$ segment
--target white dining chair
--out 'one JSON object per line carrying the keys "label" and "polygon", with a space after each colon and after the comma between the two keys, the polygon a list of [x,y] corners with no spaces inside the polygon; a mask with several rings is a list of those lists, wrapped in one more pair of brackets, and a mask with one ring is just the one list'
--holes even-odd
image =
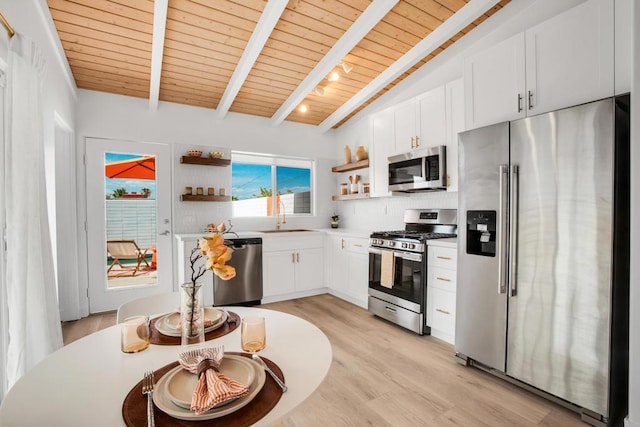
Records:
{"label": "white dining chair", "polygon": [[120,305],[117,311],[117,323],[121,323],[128,317],[139,315],[144,315],[148,316],[154,314],[159,314],[179,310],[180,304],[180,296],[179,292],[173,292],[171,293],[164,293],[138,298]]}

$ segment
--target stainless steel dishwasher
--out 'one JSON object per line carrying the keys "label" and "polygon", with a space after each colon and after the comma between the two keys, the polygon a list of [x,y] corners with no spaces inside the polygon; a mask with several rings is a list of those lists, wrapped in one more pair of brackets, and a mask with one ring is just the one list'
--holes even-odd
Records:
{"label": "stainless steel dishwasher", "polygon": [[232,305],[258,305],[263,296],[262,242],[262,238],[232,238],[230,239],[225,239],[226,244],[233,248],[232,258],[227,264],[233,266],[236,271],[236,275],[233,279],[225,281],[214,275],[214,290],[213,301],[215,306]]}

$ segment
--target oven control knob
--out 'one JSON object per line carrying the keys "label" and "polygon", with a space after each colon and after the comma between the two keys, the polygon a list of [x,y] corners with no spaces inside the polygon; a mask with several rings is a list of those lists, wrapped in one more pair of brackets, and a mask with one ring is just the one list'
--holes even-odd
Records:
{"label": "oven control knob", "polygon": [[415,244],[409,244],[409,249],[415,249]]}
{"label": "oven control knob", "polygon": [[405,249],[409,246],[408,245],[407,243],[402,243],[402,248]]}
{"label": "oven control knob", "polygon": [[395,242],[391,241],[389,243],[388,241],[388,246],[392,247],[395,246]]}

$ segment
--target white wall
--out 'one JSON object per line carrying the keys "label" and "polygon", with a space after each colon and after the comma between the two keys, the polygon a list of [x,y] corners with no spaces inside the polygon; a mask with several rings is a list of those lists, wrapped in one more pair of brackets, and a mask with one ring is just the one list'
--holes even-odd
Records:
{"label": "white wall", "polygon": [[[46,72],[43,84],[42,101],[44,148],[48,157],[45,162],[47,168],[58,167],[62,162],[64,170],[75,172],[73,166],[75,162],[74,157],[64,156],[59,160],[57,155],[56,132],[57,123],[63,123],[72,130],[75,126],[76,98],[76,88],[68,69],[68,65],[60,54],[60,43],[54,29],[45,0],[0,0],[0,9],[17,33],[34,41],[41,50],[46,62]],[[68,224],[51,224],[51,232],[66,236],[67,241],[58,243],[58,247],[65,247],[65,256],[60,258],[56,266],[58,272],[76,271],[77,247],[76,223],[70,229]],[[59,277],[58,287],[61,293],[77,291],[77,279],[73,273]],[[0,67],[4,68],[8,59],[8,38],[2,27],[0,38]],[[74,293],[70,299],[76,302],[73,306],[61,306],[61,319],[66,320],[77,317],[78,311],[77,298]],[[64,207],[68,210],[75,210],[75,179],[68,182],[64,193],[70,195]],[[47,180],[47,193],[50,209],[55,208],[56,191],[61,191],[56,189],[55,182]],[[48,170],[48,178],[55,175],[52,170]],[[50,219],[56,219],[55,212],[51,212]],[[56,155],[56,160],[52,161],[52,155]]]}
{"label": "white wall", "polygon": [[[316,160],[316,216],[302,217],[287,216],[287,228],[327,228],[334,208],[331,196],[333,178],[330,173],[335,144],[334,131],[322,134],[314,126],[285,122],[275,128],[267,118],[230,113],[222,120],[218,119],[214,110],[171,103],[160,102],[157,112],[150,111],[148,100],[83,90],[78,90],[78,103],[77,130],[78,158],[81,159],[85,149],[85,138],[90,137],[146,142],[159,142],[171,144],[173,152],[173,233],[195,233],[202,232],[206,224],[224,222],[231,218],[231,202],[180,202],[179,197],[185,186],[224,187],[229,195],[231,185],[230,168],[217,168],[179,164],[179,158],[188,148],[198,148],[205,152],[221,149],[227,158],[230,150],[309,158]],[[236,231],[268,229],[275,228],[275,218],[257,219],[239,218],[232,221]],[[85,203],[85,175],[83,162],[78,162],[78,198],[82,207]],[[79,264],[82,286],[86,286],[86,259],[79,259]],[[82,209],[78,223],[83,224],[86,219],[86,211]]]}

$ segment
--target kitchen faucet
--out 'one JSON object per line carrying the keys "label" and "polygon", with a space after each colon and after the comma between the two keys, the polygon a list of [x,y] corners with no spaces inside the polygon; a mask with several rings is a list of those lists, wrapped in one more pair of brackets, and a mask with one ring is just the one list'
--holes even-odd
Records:
{"label": "kitchen faucet", "polygon": [[281,224],[286,224],[285,208],[284,204],[280,199],[279,204],[281,206],[282,220],[281,222],[280,219],[280,212],[277,213],[277,220],[276,229],[279,230],[280,230]]}

